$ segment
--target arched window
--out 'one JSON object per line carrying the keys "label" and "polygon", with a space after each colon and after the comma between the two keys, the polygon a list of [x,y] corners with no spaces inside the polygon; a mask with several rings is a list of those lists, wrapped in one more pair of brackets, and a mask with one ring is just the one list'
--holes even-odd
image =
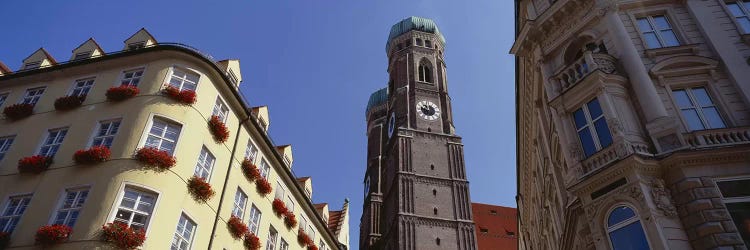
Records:
{"label": "arched window", "polygon": [[418,38],[416,38],[416,43],[414,43],[418,46],[423,46],[423,42],[422,39]]}
{"label": "arched window", "polygon": [[425,40],[425,47],[432,48],[432,45],[430,40]]}
{"label": "arched window", "polygon": [[632,208],[625,206],[620,206],[611,211],[607,220],[607,230],[612,247],[614,250],[645,249],[650,249],[649,245],[642,226],[638,217]]}
{"label": "arched window", "polygon": [[431,83],[433,82],[432,71],[430,64],[427,60],[422,60],[418,68],[419,77],[419,81]]}

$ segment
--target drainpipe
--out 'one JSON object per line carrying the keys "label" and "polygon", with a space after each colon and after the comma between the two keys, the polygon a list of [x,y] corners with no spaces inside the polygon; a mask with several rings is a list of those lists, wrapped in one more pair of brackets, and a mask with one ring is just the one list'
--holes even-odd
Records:
{"label": "drainpipe", "polygon": [[248,117],[239,122],[234,144],[231,153],[230,160],[228,166],[227,171],[221,192],[219,203],[217,210],[210,237],[209,243],[207,249],[211,250],[214,240],[218,222],[219,222],[220,213],[226,192],[228,184],[228,180],[231,172],[232,167],[232,163],[234,162],[235,155],[239,139],[240,132],[242,129],[242,125],[253,117],[251,114],[248,114]]}

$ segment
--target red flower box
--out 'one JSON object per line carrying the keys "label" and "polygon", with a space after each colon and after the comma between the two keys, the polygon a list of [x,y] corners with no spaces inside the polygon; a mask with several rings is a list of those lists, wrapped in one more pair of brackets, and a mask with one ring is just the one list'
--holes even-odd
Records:
{"label": "red flower box", "polygon": [[82,105],[86,98],[85,94],[80,96],[78,95],[70,95],[72,96],[67,96],[61,97],[55,100],[54,105],[56,110],[64,111],[73,109]]}
{"label": "red flower box", "polygon": [[17,104],[14,104],[6,107],[3,111],[4,115],[9,118],[15,120],[21,119],[30,116],[33,112],[34,105],[30,104],[21,103]]}
{"label": "red flower box", "polygon": [[195,200],[206,203],[216,193],[212,189],[211,185],[202,178],[196,176],[192,176],[188,181],[188,190]]}
{"label": "red flower box", "polygon": [[146,238],[145,233],[143,229],[135,230],[124,223],[120,222],[113,222],[105,224],[102,228],[102,240],[106,241],[116,246],[121,249],[135,249],[141,246],[144,242]]}
{"label": "red flower box", "polygon": [[243,244],[246,250],[256,250],[260,249],[260,241],[258,237],[254,234],[250,232],[249,232],[244,235]]}
{"label": "red flower box", "polygon": [[18,165],[18,169],[20,173],[33,173],[37,174],[42,172],[49,168],[52,163],[52,158],[47,156],[39,155],[34,155],[36,156],[25,157],[19,160]]}
{"label": "red flower box", "polygon": [[0,249],[4,249],[9,245],[10,241],[10,233],[0,231]]}
{"label": "red flower box", "polygon": [[110,159],[111,153],[108,147],[102,146],[94,146],[86,150],[79,150],[75,152],[73,158],[76,163],[80,164],[84,164],[88,165],[97,163],[104,162]]}
{"label": "red flower box", "polygon": [[139,93],[139,89],[137,87],[129,85],[120,85],[122,86],[109,88],[106,93],[106,96],[108,100],[113,101],[122,101],[130,98],[138,94]]}
{"label": "red flower box", "polygon": [[284,222],[287,227],[288,228],[290,229],[295,227],[296,226],[297,226],[298,221],[297,223],[296,217],[291,211],[287,211],[285,214]]}
{"label": "red flower box", "polygon": [[273,200],[272,205],[273,210],[278,217],[279,217],[287,213],[288,211],[288,209],[283,201],[277,198]]}
{"label": "red flower box", "polygon": [[265,195],[269,194],[272,190],[271,184],[265,179],[263,178],[258,178],[255,183],[257,189],[260,194]]}
{"label": "red flower box", "polygon": [[309,245],[307,249],[310,250],[318,250],[318,247],[315,245]]}
{"label": "red flower box", "polygon": [[242,222],[239,218],[235,216],[231,216],[231,217],[227,222],[227,226],[232,237],[236,239],[241,239],[248,231],[249,230],[247,225]]}
{"label": "red flower box", "polygon": [[260,174],[259,170],[256,165],[255,165],[248,159],[244,159],[241,165],[241,167],[244,175],[248,180],[249,181],[253,181],[258,179],[261,177]]}
{"label": "red flower box", "polygon": [[210,130],[214,137],[217,142],[226,142],[229,136],[229,131],[223,121],[221,121],[219,117],[214,115],[210,119],[208,123],[209,125]]}
{"label": "red flower box", "polygon": [[35,239],[36,243],[41,245],[48,246],[58,244],[67,241],[67,240],[72,232],[71,228],[65,225],[55,224],[57,225],[46,225],[39,228],[35,235]]}
{"label": "red flower box", "polygon": [[194,104],[196,101],[196,95],[195,91],[191,90],[183,90],[181,91],[174,87],[170,86],[168,86],[161,92],[164,94],[168,97],[183,104],[190,105],[190,104]]}
{"label": "red flower box", "polygon": [[298,238],[298,243],[303,246],[312,245],[314,244],[313,240],[302,230],[298,230],[298,235],[297,240]]}
{"label": "red flower box", "polygon": [[151,147],[146,147],[138,150],[135,156],[136,160],[137,160],[149,167],[155,168],[159,170],[166,170],[173,167],[176,163],[176,159],[166,151],[161,150]]}

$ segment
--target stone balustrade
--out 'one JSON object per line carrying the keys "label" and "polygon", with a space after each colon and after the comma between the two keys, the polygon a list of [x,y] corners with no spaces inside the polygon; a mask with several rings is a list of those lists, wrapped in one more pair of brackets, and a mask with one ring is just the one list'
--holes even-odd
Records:
{"label": "stone balustrade", "polygon": [[588,50],[584,55],[554,75],[552,84],[558,85],[553,89],[557,90],[558,94],[562,93],[584,79],[593,72],[598,70],[608,74],[616,73],[616,59],[608,54],[600,53],[592,53]]}
{"label": "stone balustrade", "polygon": [[695,131],[683,134],[688,145],[689,145],[693,148],[698,148],[722,146],[727,146],[741,144],[746,144],[750,143],[750,127],[735,127],[733,128],[729,128],[705,130]]}

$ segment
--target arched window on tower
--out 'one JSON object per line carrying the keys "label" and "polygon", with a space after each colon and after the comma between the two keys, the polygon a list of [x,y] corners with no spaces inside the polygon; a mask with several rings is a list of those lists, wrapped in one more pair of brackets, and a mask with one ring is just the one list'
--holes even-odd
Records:
{"label": "arched window on tower", "polygon": [[432,48],[432,45],[430,40],[426,40],[424,41],[425,43],[425,47],[430,48]]}
{"label": "arched window on tower", "polygon": [[423,46],[423,40],[419,38],[416,38],[416,43],[414,43],[418,46]]}
{"label": "arched window on tower", "polygon": [[425,59],[423,59],[420,63],[418,69],[419,77],[419,81],[431,83],[433,82],[432,70],[431,63]]}
{"label": "arched window on tower", "polygon": [[626,206],[619,206],[611,211],[607,220],[607,230],[612,248],[616,250],[621,249],[650,249],[649,245],[642,226],[638,217],[634,210]]}

